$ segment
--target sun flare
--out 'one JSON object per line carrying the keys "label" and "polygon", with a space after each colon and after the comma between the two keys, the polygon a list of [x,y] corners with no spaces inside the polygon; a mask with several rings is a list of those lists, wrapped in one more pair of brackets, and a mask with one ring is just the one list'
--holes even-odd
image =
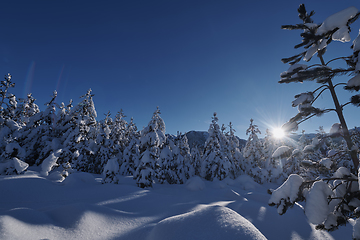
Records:
{"label": "sun flare", "polygon": [[285,131],[284,133],[283,129],[279,128],[274,128],[272,131],[273,137],[277,139],[281,139],[285,137]]}

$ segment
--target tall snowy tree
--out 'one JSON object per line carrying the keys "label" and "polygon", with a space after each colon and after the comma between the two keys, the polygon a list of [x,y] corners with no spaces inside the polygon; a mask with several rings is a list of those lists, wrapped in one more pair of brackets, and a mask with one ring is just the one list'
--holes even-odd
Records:
{"label": "tall snowy tree", "polygon": [[[360,51],[360,36],[355,39],[352,46],[353,54],[348,57],[339,57],[326,62],[323,57],[329,43],[333,41],[350,42],[350,26],[360,15],[359,11],[354,7],[347,8],[326,18],[322,24],[314,24],[311,18],[314,14],[314,10],[308,14],[303,4],[298,8],[299,16],[303,23],[295,25],[287,25],[282,27],[286,29],[301,29],[303,41],[295,47],[305,47],[305,51],[291,58],[283,59],[283,63],[290,63],[290,69],[282,74],[280,82],[302,82],[308,80],[315,80],[322,85],[314,91],[300,94],[296,96],[292,106],[299,106],[299,113],[283,127],[289,130],[296,129],[298,124],[314,116],[335,110],[341,124],[334,124],[329,132],[333,136],[342,136],[352,161],[352,171],[357,172],[359,161],[357,157],[357,151],[351,139],[343,114],[343,108],[347,103],[340,105],[334,88],[344,83],[333,84],[334,77],[346,74],[356,75],[345,84],[347,89],[359,91],[360,87],[360,64],[357,59]],[[306,200],[304,206],[304,210],[309,222],[315,225],[317,229],[334,230],[340,226],[352,221],[354,230],[353,239],[360,239],[360,230],[359,209],[360,205],[359,176],[354,175],[348,168],[341,167],[329,178],[318,177],[314,180],[308,181],[296,174],[290,175],[286,182],[272,193],[269,204],[277,207],[279,214],[284,214],[288,208],[299,202]],[[330,91],[335,108],[322,110],[312,106],[313,102],[326,90]],[[316,52],[321,63],[309,66],[297,63],[302,59],[309,61]],[[346,60],[347,68],[338,67],[334,68],[330,67],[330,63],[334,63],[337,60]],[[360,96],[356,95],[351,98],[350,103],[359,106]]]}
{"label": "tall snowy tree", "polygon": [[[64,145],[66,148],[64,152],[66,153],[67,157],[70,157],[69,161],[74,168],[81,171],[90,172],[101,173],[96,170],[95,163],[95,152],[97,151],[96,138],[96,119],[97,115],[94,104],[93,100],[93,96],[91,89],[89,89],[86,94],[80,97],[83,100],[73,108],[70,113],[71,117],[71,127],[72,129],[70,133],[64,141]],[[63,154],[60,158],[64,157]],[[66,162],[66,160],[61,160]]]}
{"label": "tall snowy tree", "polygon": [[205,148],[202,162],[201,171],[201,176],[208,180],[212,181],[215,178],[222,180],[226,178],[232,171],[232,165],[230,161],[227,156],[223,153],[221,146],[221,141],[225,138],[220,129],[218,124],[218,120],[217,113],[214,113],[208,132],[209,136],[205,143]]}
{"label": "tall snowy tree", "polygon": [[[322,85],[313,91],[297,94],[292,104],[293,107],[298,107],[299,113],[283,126],[285,130],[295,130],[300,123],[314,116],[319,116],[331,111],[335,111],[339,119],[341,125],[342,131],[341,135],[345,140],[349,149],[355,170],[357,170],[359,162],[356,151],[352,149],[353,144],[351,140],[348,128],[343,113],[343,109],[348,103],[340,104],[335,89],[337,86],[346,85],[346,89],[359,91],[360,87],[360,74],[358,74],[360,70],[360,64],[358,64],[358,54],[360,50],[360,36],[355,40],[353,46],[353,55],[346,57],[339,57],[332,59],[327,62],[323,59],[328,45],[333,41],[350,42],[350,26],[359,16],[358,10],[354,7],[350,7],[327,18],[321,25],[313,23],[312,17],[315,11],[308,13],[305,8],[304,4],[301,4],[298,10],[300,19],[302,23],[294,25],[285,25],[281,28],[290,30],[299,29],[303,31],[301,34],[302,42],[294,47],[297,48],[304,47],[304,51],[292,57],[282,59],[283,63],[290,63],[290,68],[281,74],[281,79],[278,83],[284,83],[310,81],[315,81]],[[325,109],[316,108],[313,105],[318,98],[325,90],[329,90],[335,108]],[[343,83],[334,84],[334,77],[345,74],[355,74],[356,76],[350,79],[347,84]],[[320,63],[311,65],[299,64],[302,58],[305,62],[309,62],[316,53]],[[349,67],[345,68],[337,66],[335,68],[330,66],[337,60],[344,60]],[[354,95],[351,99],[350,103],[359,106],[360,100],[360,95]]]}
{"label": "tall snowy tree", "polygon": [[140,162],[138,167],[134,175],[134,179],[135,178],[139,187],[143,188],[147,187],[151,187],[155,179],[155,175],[161,148],[164,144],[166,140],[165,131],[165,124],[160,115],[160,111],[158,107],[152,117],[152,118],[147,127],[146,127],[141,131],[140,142]]}
{"label": "tall snowy tree", "polygon": [[265,169],[265,165],[262,141],[258,138],[257,134],[261,134],[260,130],[259,130],[257,125],[253,124],[254,119],[250,119],[250,125],[245,134],[249,135],[247,142],[243,150],[243,155],[245,159],[241,167],[243,171],[253,177],[257,182],[263,182],[265,177],[269,173]]}
{"label": "tall snowy tree", "polygon": [[202,160],[202,156],[198,148],[194,145],[191,149],[190,162],[194,171],[194,175],[199,176],[200,176],[201,170]]}
{"label": "tall snowy tree", "polygon": [[229,158],[233,165],[233,175],[236,176],[237,174],[241,169],[241,167],[240,167],[244,160],[244,158],[239,148],[239,141],[237,137],[235,135],[235,130],[233,127],[232,123],[230,121],[229,126],[229,131],[226,136],[228,141]]}

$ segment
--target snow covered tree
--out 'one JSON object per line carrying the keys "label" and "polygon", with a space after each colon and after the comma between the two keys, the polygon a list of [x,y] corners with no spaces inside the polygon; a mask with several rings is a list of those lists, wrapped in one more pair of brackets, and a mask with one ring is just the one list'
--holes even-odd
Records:
{"label": "snow covered tree", "polygon": [[126,122],[124,118],[126,117],[122,109],[116,114],[114,121],[114,123],[111,130],[111,135],[110,137],[114,144],[115,149],[114,150],[115,154],[119,155],[118,158],[119,158],[123,157],[121,156],[124,150],[128,143],[128,139],[126,135],[126,131],[128,123]]}
{"label": "snow covered tree", "polygon": [[240,165],[244,162],[244,158],[239,148],[239,141],[237,137],[235,135],[235,130],[233,127],[232,123],[230,121],[229,126],[229,131],[226,135],[228,142],[229,157],[231,162],[232,162],[233,168],[233,176],[236,176],[237,174],[241,169]]}
{"label": "snow covered tree", "polygon": [[180,149],[175,145],[173,141],[168,138],[167,138],[165,143],[161,150],[158,162],[158,167],[156,171],[157,178],[161,184],[166,182],[170,184],[175,184],[179,183],[178,168],[178,157],[183,158],[180,154]]}
{"label": "snow covered tree", "polygon": [[155,175],[161,148],[164,144],[166,140],[165,131],[165,124],[160,115],[160,111],[158,107],[154,113],[151,120],[148,125],[141,131],[140,140],[140,160],[139,165],[136,170],[134,177],[136,180],[139,187],[143,188],[147,187],[151,187],[155,179]]}
{"label": "snow covered tree", "polygon": [[3,118],[7,118],[15,120],[14,119],[15,115],[15,111],[17,107],[17,103],[15,95],[9,92],[9,89],[14,87],[15,85],[16,84],[12,82],[12,77],[10,73],[9,73],[3,78],[6,80],[0,81],[0,116]]}
{"label": "snow covered tree", "polygon": [[27,93],[27,98],[22,99],[21,97],[19,100],[19,101],[17,109],[16,108],[17,113],[15,114],[16,116],[16,121],[21,124],[25,126],[28,122],[30,117],[31,117],[40,112],[38,105],[34,102],[37,100],[33,97],[31,93],[29,93],[28,95]]}
{"label": "snow covered tree", "polygon": [[183,159],[179,159],[178,166],[178,175],[180,179],[180,183],[184,183],[187,179],[194,175],[195,173],[194,169],[190,161],[190,157],[191,157],[190,153],[190,149],[187,136],[186,137],[186,134],[181,135],[181,133],[178,139],[177,138],[176,144],[179,149],[181,155]]}
{"label": "snow covered tree", "polygon": [[[70,158],[69,161],[73,168],[81,171],[99,173],[96,169],[95,164],[96,164],[95,155],[98,147],[95,142],[96,138],[96,119],[97,115],[92,97],[95,96],[91,93],[91,89],[89,89],[86,94],[80,97],[83,100],[73,108],[70,113],[71,117],[71,129],[69,129],[70,133],[64,141],[65,151],[64,150],[65,155],[61,154],[60,159],[66,156]],[[67,161],[63,159],[62,162]]]}
{"label": "snow covered tree", "polygon": [[56,128],[56,105],[55,100],[58,92],[54,91],[50,101],[46,103],[46,107],[45,111],[42,111],[35,114],[28,118],[27,123],[19,132],[19,142],[26,152],[25,161],[31,165],[35,164],[40,165],[44,159],[46,159],[53,151],[57,150],[57,146],[54,145],[53,142],[55,136]]}
{"label": "snow covered tree", "polygon": [[209,136],[205,143],[204,152],[201,169],[201,176],[207,180],[211,181],[215,178],[222,180],[226,178],[232,172],[232,165],[230,161],[227,156],[223,153],[221,146],[221,141],[225,138],[220,129],[218,124],[218,120],[217,113],[214,113],[208,132]]}
{"label": "snow covered tree", "polygon": [[[322,85],[314,91],[296,95],[292,105],[299,107],[299,113],[282,127],[288,130],[296,129],[298,124],[314,116],[333,111],[337,113],[340,123],[332,126],[330,133],[331,137],[342,136],[352,162],[352,171],[356,172],[359,164],[356,147],[352,141],[343,114],[343,107],[350,103],[359,106],[360,96],[356,95],[352,97],[350,102],[340,105],[334,89],[340,85],[345,85],[348,90],[360,90],[360,64],[357,59],[360,51],[360,35],[355,39],[352,46],[353,54],[348,57],[341,57],[325,62],[323,56],[328,44],[333,41],[350,42],[350,25],[358,18],[360,14],[355,7],[350,7],[330,16],[321,24],[314,24],[311,18],[314,14],[313,10],[309,15],[305,9],[303,3],[298,10],[302,24],[282,26],[286,29],[302,29],[303,42],[294,47],[305,47],[305,51],[295,56],[283,60],[284,63],[290,63],[291,67],[287,72],[282,73],[280,83],[301,82],[308,80],[315,80]],[[304,180],[301,176],[294,174],[289,176],[285,183],[273,192],[268,205],[277,206],[279,214],[283,214],[294,204],[305,200],[304,211],[310,223],[315,224],[317,229],[334,230],[352,220],[355,224],[353,226],[353,239],[360,239],[360,228],[359,211],[360,203],[359,176],[354,175],[348,168],[341,167],[329,178],[319,177],[315,180]],[[325,90],[329,90],[336,109],[328,109],[322,110],[311,106],[315,101]],[[334,77],[346,74],[356,75],[346,83],[333,84]],[[309,66],[297,63],[302,59],[309,61],[316,52],[321,63]],[[347,68],[338,67],[334,69],[328,65],[336,60],[346,60]],[[323,159],[325,166],[330,161]],[[313,142],[314,146],[320,145]]]}
{"label": "snow covered tree", "polygon": [[97,151],[95,154],[95,172],[99,173],[103,172],[105,164],[107,163],[109,159],[114,158],[113,149],[113,141],[110,139],[112,119],[110,117],[110,112],[106,113],[106,118],[98,123],[98,130],[96,138],[96,143],[98,147]]}
{"label": "snow covered tree", "polygon": [[245,159],[241,166],[241,168],[244,172],[253,177],[256,181],[260,182],[264,182],[264,177],[268,174],[265,168],[264,156],[262,142],[258,137],[257,134],[261,134],[260,130],[259,130],[257,125],[253,124],[254,119],[250,119],[250,125],[246,132],[249,137],[245,146],[243,150],[243,155]]}
{"label": "snow covered tree", "polygon": [[200,176],[201,170],[202,161],[202,157],[200,152],[196,145],[191,148],[190,162],[194,171],[194,175],[199,176]]}
{"label": "snow covered tree", "polygon": [[[313,91],[297,94],[292,104],[293,107],[298,107],[299,113],[282,127],[289,131],[297,129],[298,124],[314,116],[319,116],[331,111],[335,111],[339,119],[342,130],[341,136],[345,139],[348,149],[349,148],[355,171],[358,167],[359,161],[356,155],[356,151],[352,149],[353,144],[351,140],[349,132],[343,113],[343,107],[349,103],[341,104],[340,104],[335,90],[336,86],[345,85],[348,90],[360,90],[360,74],[358,74],[360,70],[360,63],[358,63],[358,54],[360,50],[360,37],[356,38],[353,45],[353,55],[346,57],[339,57],[325,62],[324,57],[327,47],[332,41],[350,42],[350,26],[359,16],[358,10],[354,7],[350,7],[330,16],[321,24],[314,24],[312,18],[314,11],[308,13],[305,8],[304,4],[301,4],[298,10],[302,23],[294,25],[285,25],[281,28],[290,30],[299,29],[304,31],[301,34],[302,42],[294,47],[297,48],[304,47],[305,50],[294,56],[282,59],[283,63],[290,63],[290,68],[281,74],[281,79],[278,83],[284,83],[310,81],[315,81],[322,85]],[[313,106],[314,103],[325,90],[329,90],[334,104],[335,109],[320,109]],[[355,74],[356,76],[350,79],[347,84],[343,83],[333,84],[334,77],[346,74]],[[308,63],[316,53],[321,63],[311,65],[301,64],[297,63],[302,59]],[[337,60],[344,60],[348,66],[347,68],[338,67],[332,68],[329,66]],[[351,99],[350,103],[359,106],[360,100],[360,95],[354,95]]]}
{"label": "snow covered tree", "polygon": [[137,132],[137,129],[133,122],[132,118],[130,122],[128,125],[126,137],[127,138],[129,139],[129,143],[124,150],[122,157],[122,162],[120,170],[120,173],[124,175],[134,175],[135,172],[138,167],[140,159],[140,145],[139,132]]}

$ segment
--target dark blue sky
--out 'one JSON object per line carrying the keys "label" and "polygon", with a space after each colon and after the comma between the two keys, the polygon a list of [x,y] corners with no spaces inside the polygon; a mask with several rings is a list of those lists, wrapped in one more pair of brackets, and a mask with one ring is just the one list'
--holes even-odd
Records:
{"label": "dark blue sky", "polygon": [[[350,6],[360,7],[356,1],[263,1],[200,1],[192,0],[148,1],[7,1],[2,4],[0,54],[0,74],[12,73],[16,86],[13,92],[18,98],[31,91],[41,109],[54,90],[58,90],[58,102],[67,102],[72,98],[76,104],[89,88],[93,90],[98,119],[103,119],[103,114],[110,110],[113,116],[122,108],[128,118],[133,117],[139,129],[146,126],[158,105],[169,133],[184,132],[192,130],[207,130],[213,113],[217,111],[220,124],[232,121],[239,137],[246,138],[245,132],[252,117],[263,132],[272,126],[282,124],[298,112],[290,106],[294,95],[317,87],[316,83],[279,85],[279,74],[289,68],[279,60],[297,53],[292,47],[301,41],[300,32],[281,30],[280,25],[299,23],[297,12],[298,5],[304,2],[308,10],[315,10],[314,22],[321,23],[327,16]],[[335,114],[331,113],[321,118],[311,120],[299,127],[313,133],[321,125],[328,130],[333,123],[338,122]],[[351,55],[350,43],[344,44],[335,41],[329,47],[326,59],[340,55]],[[345,113],[350,127],[359,126],[360,109],[349,106]],[[333,107],[326,92],[316,107]],[[360,20],[353,25],[352,40],[357,36]],[[347,102],[351,94],[346,92],[340,95],[342,102]]]}

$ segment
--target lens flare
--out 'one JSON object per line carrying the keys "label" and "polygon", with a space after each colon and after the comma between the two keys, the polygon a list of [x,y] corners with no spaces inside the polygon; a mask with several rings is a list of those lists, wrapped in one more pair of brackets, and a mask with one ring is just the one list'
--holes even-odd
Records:
{"label": "lens flare", "polygon": [[283,129],[279,128],[274,128],[272,131],[272,133],[273,137],[277,139],[281,139],[285,137],[285,131],[284,133]]}

